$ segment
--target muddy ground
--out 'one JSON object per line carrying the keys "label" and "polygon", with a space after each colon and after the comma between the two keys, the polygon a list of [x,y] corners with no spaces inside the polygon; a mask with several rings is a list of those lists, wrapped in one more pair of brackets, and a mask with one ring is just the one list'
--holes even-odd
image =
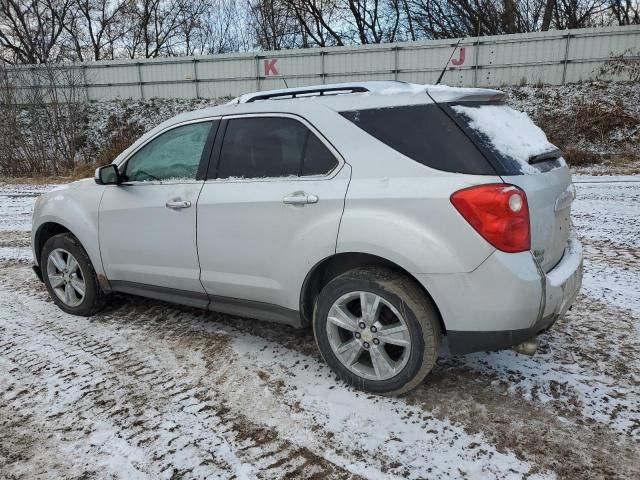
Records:
{"label": "muddy ground", "polygon": [[311,332],[180,307],[129,296],[115,296],[107,311],[88,319],[65,315],[50,301],[43,286],[30,271],[29,216],[35,196],[48,186],[0,186],[0,478],[59,478],[548,478],[640,478],[640,184],[613,182],[579,183],[573,221],[585,247],[585,287],[572,311],[541,338],[541,350],[531,359],[509,351],[452,357],[443,350],[436,369],[420,387],[404,398],[383,398],[355,392],[336,379],[317,354]]}

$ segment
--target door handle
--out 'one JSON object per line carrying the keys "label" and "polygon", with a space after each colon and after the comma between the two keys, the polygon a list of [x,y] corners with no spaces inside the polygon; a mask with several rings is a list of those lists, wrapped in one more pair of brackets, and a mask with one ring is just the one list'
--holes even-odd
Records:
{"label": "door handle", "polygon": [[304,194],[294,194],[287,196],[283,198],[283,203],[292,205],[296,205],[313,204],[318,203],[319,199],[317,195],[309,195],[302,193]]}
{"label": "door handle", "polygon": [[190,201],[167,201],[166,203],[166,207],[172,209],[181,209],[188,208],[192,205]]}

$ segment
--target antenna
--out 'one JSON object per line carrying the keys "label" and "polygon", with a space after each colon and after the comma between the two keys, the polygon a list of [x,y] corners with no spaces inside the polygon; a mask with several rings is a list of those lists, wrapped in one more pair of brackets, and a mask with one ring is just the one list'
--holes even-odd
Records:
{"label": "antenna", "polygon": [[289,88],[287,83],[286,78],[282,77],[283,82],[284,82],[287,89]]}
{"label": "antenna", "polygon": [[436,85],[440,84],[441,81],[454,54],[460,43],[462,39],[463,38],[460,38],[454,47],[446,63],[437,80]]}

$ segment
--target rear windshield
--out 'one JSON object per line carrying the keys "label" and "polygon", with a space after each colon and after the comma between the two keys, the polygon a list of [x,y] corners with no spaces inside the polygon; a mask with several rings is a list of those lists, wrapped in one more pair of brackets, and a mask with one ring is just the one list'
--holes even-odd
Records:
{"label": "rear windshield", "polygon": [[407,106],[347,111],[340,114],[383,143],[415,161],[432,168],[444,171],[470,174],[493,175],[497,173],[458,125],[436,105],[413,105]]}
{"label": "rear windshield", "polygon": [[531,164],[530,161],[537,156],[550,152],[557,151],[556,147],[549,142],[544,132],[523,112],[517,111],[503,104],[467,103],[449,106],[448,110],[456,120],[463,127],[476,143],[489,157],[498,161],[497,169],[501,173],[515,174],[522,173],[537,173],[564,165],[563,159],[553,159],[540,163]]}

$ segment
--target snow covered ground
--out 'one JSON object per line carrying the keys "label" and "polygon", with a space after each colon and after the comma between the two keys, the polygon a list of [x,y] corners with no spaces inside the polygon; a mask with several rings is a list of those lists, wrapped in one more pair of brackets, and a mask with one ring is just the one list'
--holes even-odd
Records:
{"label": "snow covered ground", "polygon": [[0,185],[0,478],[430,478],[639,478],[640,472],[640,185],[640,178],[579,177],[573,221],[586,250],[584,290],[573,310],[541,338],[541,351],[530,359],[509,351],[458,356],[443,355],[429,380],[405,398],[381,398],[356,392],[340,383],[319,358],[310,332],[190,309],[133,297],[118,296],[107,311],[92,318],[72,317],[56,308],[30,270],[30,213],[37,194],[52,187],[40,185]]}

